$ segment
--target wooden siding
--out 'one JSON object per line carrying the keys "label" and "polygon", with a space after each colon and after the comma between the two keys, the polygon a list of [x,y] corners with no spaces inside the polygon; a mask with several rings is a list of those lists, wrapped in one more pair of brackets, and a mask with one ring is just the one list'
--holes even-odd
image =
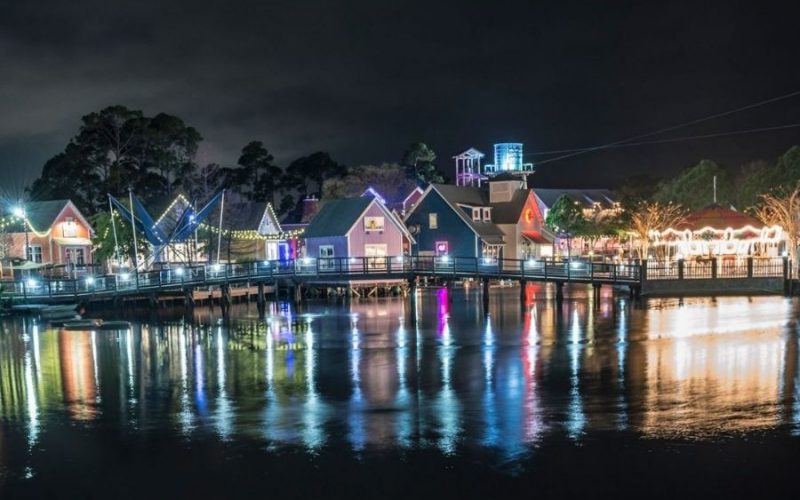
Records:
{"label": "wooden siding", "polygon": [[346,236],[335,236],[333,237],[325,237],[307,238],[305,246],[305,256],[315,258],[319,257],[319,246],[332,245],[334,248],[334,257],[349,257],[347,240]]}
{"label": "wooden siding", "polygon": [[[431,190],[418,204],[407,220],[407,226],[418,225],[421,230],[414,236],[418,244],[414,246],[414,254],[434,252],[436,241],[447,241],[449,246],[449,252],[451,256],[462,257],[480,257],[480,245],[477,245],[477,236],[468,224],[462,220],[459,216],[435,190]],[[429,217],[430,213],[436,213],[438,217],[438,229],[429,229]]]}
{"label": "wooden siding", "polygon": [[[360,257],[365,256],[365,245],[372,244],[387,244],[387,256],[397,256],[403,254],[403,241],[405,237],[403,233],[394,222],[392,218],[385,213],[378,204],[380,202],[374,201],[351,229],[348,234],[348,238],[349,250],[348,257]],[[380,232],[373,231],[367,232],[364,227],[364,217],[384,217],[384,230]]]}

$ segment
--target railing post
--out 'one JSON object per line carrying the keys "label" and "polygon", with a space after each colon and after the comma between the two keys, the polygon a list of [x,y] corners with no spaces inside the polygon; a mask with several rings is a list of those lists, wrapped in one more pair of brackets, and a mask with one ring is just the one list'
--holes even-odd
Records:
{"label": "railing post", "polygon": [[612,281],[615,282],[617,281],[617,272],[618,264],[612,264]]}
{"label": "railing post", "polygon": [[684,259],[680,258],[682,259],[678,259],[677,263],[678,265],[678,277],[679,281],[684,279],[685,267],[685,263]]}
{"label": "railing post", "polygon": [[712,279],[716,279],[718,276],[718,272],[717,265],[718,261],[716,257],[712,257],[711,262],[711,275]]}
{"label": "railing post", "polygon": [[594,282],[594,264],[591,260],[589,264],[590,268],[590,282]]}
{"label": "railing post", "polygon": [[752,279],[753,275],[753,258],[752,256],[748,256],[746,260],[747,272],[747,277]]}

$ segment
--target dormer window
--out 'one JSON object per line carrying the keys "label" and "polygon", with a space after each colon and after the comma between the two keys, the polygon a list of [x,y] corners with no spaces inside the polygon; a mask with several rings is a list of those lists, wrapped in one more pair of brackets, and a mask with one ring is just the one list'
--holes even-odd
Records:
{"label": "dormer window", "polygon": [[473,221],[480,221],[481,219],[481,209],[479,208],[473,208],[472,211],[472,217]]}
{"label": "dormer window", "polygon": [[483,221],[486,222],[491,222],[491,208],[483,208]]}

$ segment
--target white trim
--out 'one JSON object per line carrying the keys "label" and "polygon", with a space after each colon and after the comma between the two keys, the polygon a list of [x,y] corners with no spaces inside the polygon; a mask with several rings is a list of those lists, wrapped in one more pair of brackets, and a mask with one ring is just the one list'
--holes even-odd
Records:
{"label": "white trim", "polygon": [[82,214],[78,208],[74,204],[71,200],[65,200],[67,201],[57,215],[49,224],[48,230],[52,229],[53,225],[62,215],[65,211],[67,207],[72,207],[73,211],[89,231],[90,237],[95,236],[95,232],[92,227]]}
{"label": "white trim", "polygon": [[[418,191],[420,192],[420,194],[424,195],[425,191],[423,190],[418,186],[416,186],[414,190],[411,191],[402,202],[403,207],[405,207],[405,205],[408,200],[412,195]],[[422,198],[420,198],[419,202]]]}
{"label": "white trim", "polygon": [[376,198],[373,198],[370,202],[354,221],[352,226],[345,232],[344,236],[347,237],[349,243],[350,234],[358,225],[372,205],[372,204],[376,204],[388,219],[391,220],[395,227],[408,237],[413,240],[405,225],[401,223],[393,217],[391,213],[382,203],[378,202]]}

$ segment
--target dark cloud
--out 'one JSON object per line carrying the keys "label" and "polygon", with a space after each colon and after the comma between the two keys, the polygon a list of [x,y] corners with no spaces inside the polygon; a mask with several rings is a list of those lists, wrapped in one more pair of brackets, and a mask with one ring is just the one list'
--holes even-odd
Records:
{"label": "dark cloud", "polygon": [[[761,2],[428,2],[406,1],[376,2],[286,1],[168,2],[79,0],[22,2],[3,7],[0,30],[0,172],[17,183],[31,179],[77,130],[80,116],[116,102],[151,113],[163,111],[179,115],[204,134],[201,161],[234,162],[241,147],[251,139],[263,140],[282,163],[320,149],[349,164],[398,159],[407,143],[422,139],[432,144],[449,170],[451,155],[472,145],[489,152],[493,141],[523,140],[528,152],[601,144],[800,89],[800,69],[794,22],[799,9]],[[668,172],[706,156],[734,166],[753,158],[773,158],[800,140],[798,129],[768,134],[636,148],[590,154],[541,166],[540,182],[610,184],[633,171]],[[800,122],[800,98],[767,108],[680,131],[681,135]]]}

